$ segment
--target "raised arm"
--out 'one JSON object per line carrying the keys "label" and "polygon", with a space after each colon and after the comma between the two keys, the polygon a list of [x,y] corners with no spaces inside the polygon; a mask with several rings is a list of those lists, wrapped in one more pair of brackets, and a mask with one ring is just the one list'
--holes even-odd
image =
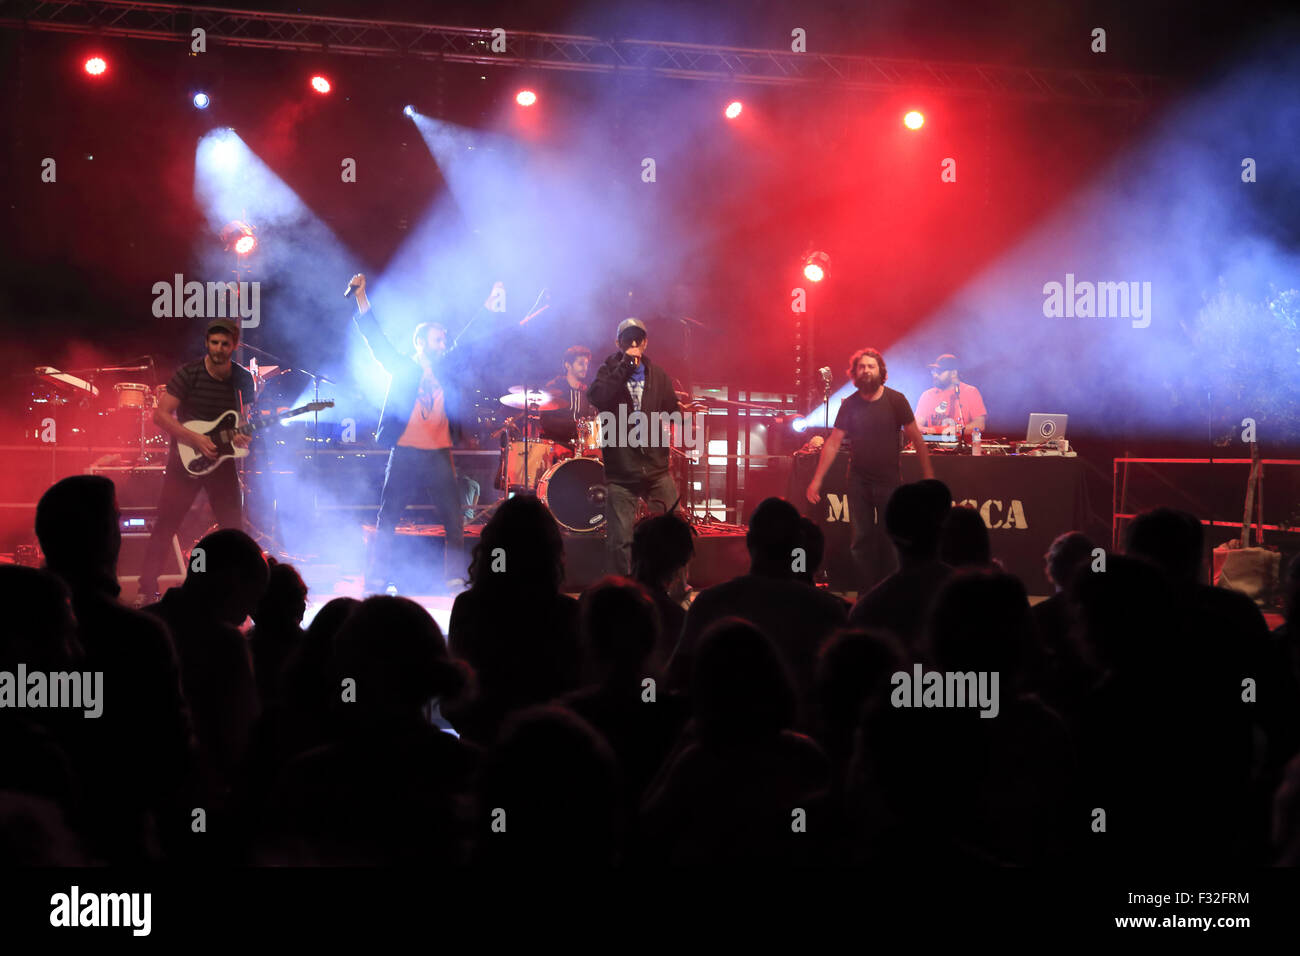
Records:
{"label": "raised arm", "polygon": [[353,320],[376,361],[391,375],[396,375],[410,362],[390,342],[374,317],[365,291],[366,281],[364,274],[356,274],[350,283],[356,287],[355,296],[357,307]]}

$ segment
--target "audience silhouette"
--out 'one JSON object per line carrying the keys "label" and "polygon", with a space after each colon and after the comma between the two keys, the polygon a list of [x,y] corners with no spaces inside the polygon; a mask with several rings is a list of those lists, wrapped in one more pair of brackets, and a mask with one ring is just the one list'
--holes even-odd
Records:
{"label": "audience silhouette", "polygon": [[[185,583],[142,612],[119,602],[120,516],[111,480],[79,475],[50,486],[35,514],[45,568],[0,565],[0,598],[8,612],[0,646],[0,861],[27,866],[221,861],[277,865],[521,865],[652,863],[842,863],[887,868],[908,857],[950,866],[1100,866],[1300,864],[1300,559],[1288,564],[1281,590],[1285,623],[1271,633],[1252,600],[1207,582],[1205,530],[1193,515],[1157,508],[1127,523],[1123,553],[1107,553],[1078,531],[1057,537],[1043,558],[1054,593],[1031,608],[1024,584],[992,560],[984,521],[932,478],[897,488],[883,521],[899,555],[899,569],[852,605],[814,584],[826,542],[819,528],[780,498],[760,502],[749,523],[749,572],[686,600],[696,533],[679,515],[652,516],[634,530],[633,578],[605,577],[576,598],[566,591],[561,529],[534,495],[505,500],[483,530],[446,636],[426,609],[403,597],[332,598],[302,630],[309,592],[296,568],[267,558],[249,536],[229,529],[205,536],[190,553]],[[18,672],[102,679],[102,713],[91,719],[74,707],[10,707]],[[937,697],[909,688],[937,675]],[[207,819],[201,839],[191,825],[198,809]]]}

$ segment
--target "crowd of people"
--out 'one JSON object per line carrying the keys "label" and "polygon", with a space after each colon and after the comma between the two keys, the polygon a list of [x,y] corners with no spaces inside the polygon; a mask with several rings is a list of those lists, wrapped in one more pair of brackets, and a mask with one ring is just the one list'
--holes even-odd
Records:
{"label": "crowd of people", "polygon": [[[1171,510],[1148,511],[1129,524],[1123,553],[1108,553],[1077,532],[1059,537],[1044,560],[1057,593],[1032,608],[1023,584],[995,562],[979,515],[953,506],[948,488],[932,478],[896,488],[882,518],[897,555],[897,571],[852,604],[812,583],[823,545],[818,527],[782,498],[763,501],[748,526],[749,572],[684,600],[694,546],[691,527],[674,513],[642,519],[632,534],[630,577],[606,577],[577,597],[564,592],[563,542],[552,514],[532,495],[507,499],[478,538],[446,635],[420,604],[389,594],[329,600],[303,629],[309,591],[295,568],[268,559],[242,531],[218,530],[200,541],[183,584],[140,611],[118,601],[118,505],[109,479],[77,475],[54,484],[40,500],[35,524],[46,567],[0,566],[0,595],[9,617],[0,642],[0,671],[103,673],[102,716],[65,708],[0,708],[0,858],[21,865],[231,862],[266,865],[434,863],[491,866],[540,862],[849,864],[882,868],[910,860],[975,865],[1295,864],[1300,861],[1300,648],[1295,639],[1300,588],[1296,561],[1286,575],[1286,624],[1273,633],[1249,598],[1203,583],[1203,530],[1195,517]],[[913,706],[896,676],[922,672],[997,675],[995,712],[967,706]]]}

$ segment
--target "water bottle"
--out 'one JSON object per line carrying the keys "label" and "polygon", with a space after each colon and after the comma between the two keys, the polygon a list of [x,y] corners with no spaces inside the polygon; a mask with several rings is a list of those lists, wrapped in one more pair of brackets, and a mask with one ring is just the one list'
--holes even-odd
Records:
{"label": "water bottle", "polygon": [[977,428],[972,431],[972,456],[981,456],[981,430]]}

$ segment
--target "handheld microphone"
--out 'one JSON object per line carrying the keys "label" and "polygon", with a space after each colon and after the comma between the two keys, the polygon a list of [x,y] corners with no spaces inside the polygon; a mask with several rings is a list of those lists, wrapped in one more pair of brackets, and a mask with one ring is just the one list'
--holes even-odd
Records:
{"label": "handheld microphone", "polygon": [[344,296],[346,298],[351,298],[354,294],[359,286],[350,282],[345,291]]}

